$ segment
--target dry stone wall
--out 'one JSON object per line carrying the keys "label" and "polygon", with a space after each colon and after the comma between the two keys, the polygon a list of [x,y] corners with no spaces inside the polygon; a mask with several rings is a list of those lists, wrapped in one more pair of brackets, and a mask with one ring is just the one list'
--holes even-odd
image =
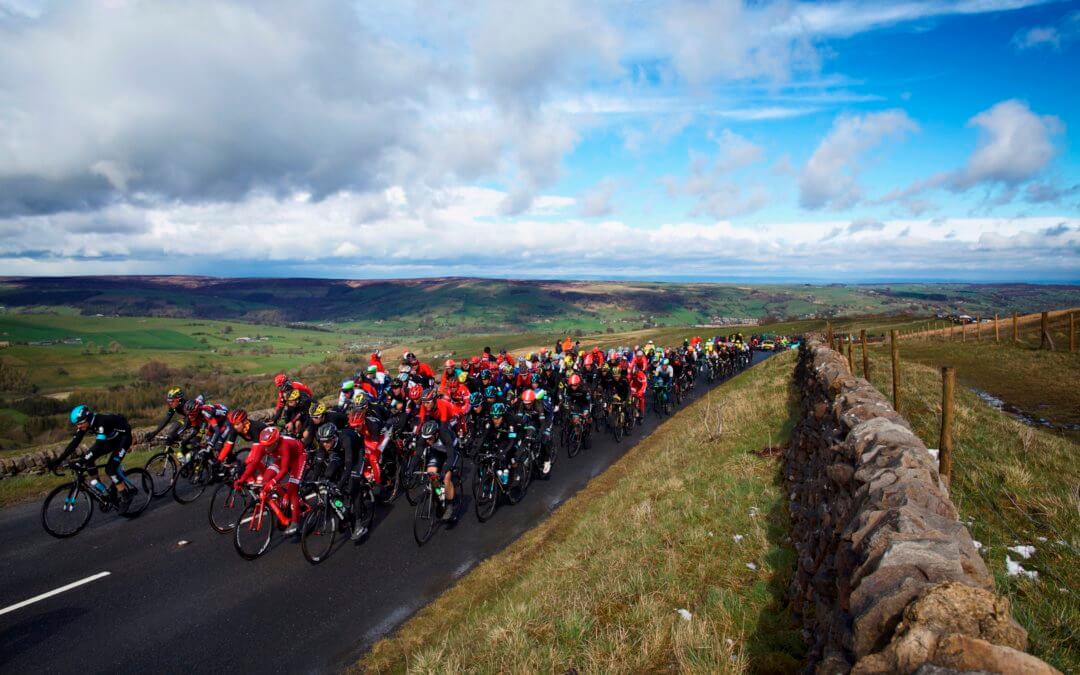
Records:
{"label": "dry stone wall", "polygon": [[798,554],[797,568],[788,592],[788,602],[810,636],[806,671],[820,673],[942,673],[963,671],[1053,673],[1058,671],[1026,653],[1027,632],[1012,618],[1008,600],[995,594],[991,577],[938,474],[936,459],[913,433],[909,424],[868,381],[853,376],[844,357],[812,337],[801,347],[794,377],[801,396],[801,415],[783,459],[790,500],[792,538]]}
{"label": "dry stone wall", "polygon": [[[67,444],[66,442],[48,445],[39,447],[20,455],[8,458],[0,458],[0,479],[26,474],[45,473],[49,461],[59,456]],[[271,409],[250,412],[251,418],[259,420],[267,419],[274,413]],[[140,437],[153,430],[152,426],[133,429],[133,433]],[[158,436],[151,445],[139,447],[153,447],[163,445],[164,433]]]}

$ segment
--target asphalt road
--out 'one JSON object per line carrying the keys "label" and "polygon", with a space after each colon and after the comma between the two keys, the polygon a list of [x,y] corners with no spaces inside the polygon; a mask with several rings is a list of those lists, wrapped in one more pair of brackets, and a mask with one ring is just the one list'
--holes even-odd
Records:
{"label": "asphalt road", "polygon": [[[419,548],[412,537],[412,510],[403,496],[393,506],[381,508],[369,537],[358,546],[342,537],[328,561],[314,567],[306,562],[297,543],[277,536],[275,546],[256,562],[246,562],[235,553],[231,535],[218,535],[207,524],[209,493],[186,507],[168,498],[155,500],[143,515],[131,522],[97,511],[86,530],[70,540],[54,540],[40,526],[38,502],[0,510],[0,673],[223,672],[328,672],[354,662],[368,648],[485,558],[496,553],[578,491],[657,425],[651,413],[646,424],[619,445],[607,434],[596,434],[592,448],[569,460],[563,452],[549,481],[534,481],[525,499],[515,507],[503,504],[490,521],[480,524],[469,501],[457,526],[439,529],[429,543]],[[31,602],[25,602],[81,581],[85,583]],[[469,486],[471,464],[466,462],[465,483]],[[697,396],[708,387],[700,380]],[[767,356],[755,353],[755,363]]]}

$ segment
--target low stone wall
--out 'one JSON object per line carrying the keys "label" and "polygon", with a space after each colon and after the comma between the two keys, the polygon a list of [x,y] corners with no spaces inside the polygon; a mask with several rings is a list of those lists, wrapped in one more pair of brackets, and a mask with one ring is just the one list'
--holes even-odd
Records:
{"label": "low stone wall", "polygon": [[[9,458],[0,458],[0,479],[26,474],[43,473],[47,472],[47,463],[59,456],[67,445],[68,441],[36,447],[23,454]],[[250,412],[252,418],[258,420],[267,420],[273,413],[273,409],[267,409]],[[133,429],[133,433],[138,437],[153,431],[157,425]],[[164,432],[150,445],[140,445],[139,448],[154,447],[163,445]]]}
{"label": "low stone wall", "polygon": [[1011,616],[1008,600],[995,594],[992,578],[939,477],[936,460],[883,395],[849,371],[846,358],[811,337],[801,347],[794,378],[801,395],[801,414],[782,466],[789,490],[792,538],[798,554],[797,568],[788,592],[788,602],[805,627],[809,642],[806,670],[819,673],[933,673],[959,671],[1054,673],[1055,669],[1026,653],[1027,633]]}

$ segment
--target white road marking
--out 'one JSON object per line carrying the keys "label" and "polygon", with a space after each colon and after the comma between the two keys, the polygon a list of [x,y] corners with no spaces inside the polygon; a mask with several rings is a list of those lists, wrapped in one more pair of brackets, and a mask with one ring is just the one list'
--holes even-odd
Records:
{"label": "white road marking", "polygon": [[105,577],[110,575],[110,572],[104,571],[36,596],[2,609],[0,609],[0,616],[17,610],[37,602]]}

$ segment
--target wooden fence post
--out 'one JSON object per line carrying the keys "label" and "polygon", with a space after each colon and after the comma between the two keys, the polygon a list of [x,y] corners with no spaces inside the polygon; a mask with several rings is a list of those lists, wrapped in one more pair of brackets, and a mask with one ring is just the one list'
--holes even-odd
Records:
{"label": "wooden fence post", "polygon": [[961,319],[961,341],[966,343],[966,330],[967,322]]}
{"label": "wooden fence post", "polygon": [[980,315],[975,317],[976,329],[976,341],[981,341],[981,319]]}
{"label": "wooden fence post", "polygon": [[1054,344],[1049,332],[1049,313],[1045,311],[1041,313],[1041,323],[1040,330],[1041,334],[1040,339],[1040,349],[1048,349],[1052,351],[1054,350]]}
{"label": "wooden fence post", "polygon": [[946,487],[950,487],[953,464],[953,443],[952,434],[954,403],[955,368],[950,366],[943,366],[941,370],[942,376],[942,408],[941,427],[939,441],[939,473]]}
{"label": "wooden fence post", "polygon": [[898,413],[900,409],[899,363],[899,356],[897,334],[896,330],[890,330],[892,372],[892,383],[894,408]]}
{"label": "wooden fence post", "polygon": [[1070,353],[1075,353],[1077,348],[1075,322],[1075,312],[1069,312],[1069,333]]}
{"label": "wooden fence post", "polygon": [[860,336],[862,355],[863,376],[865,380],[869,380],[869,366],[867,350],[867,338],[865,328],[860,331]]}
{"label": "wooden fence post", "polygon": [[847,353],[849,369],[852,375],[854,375],[853,354],[853,337],[849,332],[848,337]]}
{"label": "wooden fence post", "polygon": [[1013,340],[1014,343],[1019,342],[1018,316],[1016,312],[1014,312],[1012,318]]}
{"label": "wooden fence post", "polygon": [[999,315],[995,312],[994,320],[995,343],[1000,343]]}

